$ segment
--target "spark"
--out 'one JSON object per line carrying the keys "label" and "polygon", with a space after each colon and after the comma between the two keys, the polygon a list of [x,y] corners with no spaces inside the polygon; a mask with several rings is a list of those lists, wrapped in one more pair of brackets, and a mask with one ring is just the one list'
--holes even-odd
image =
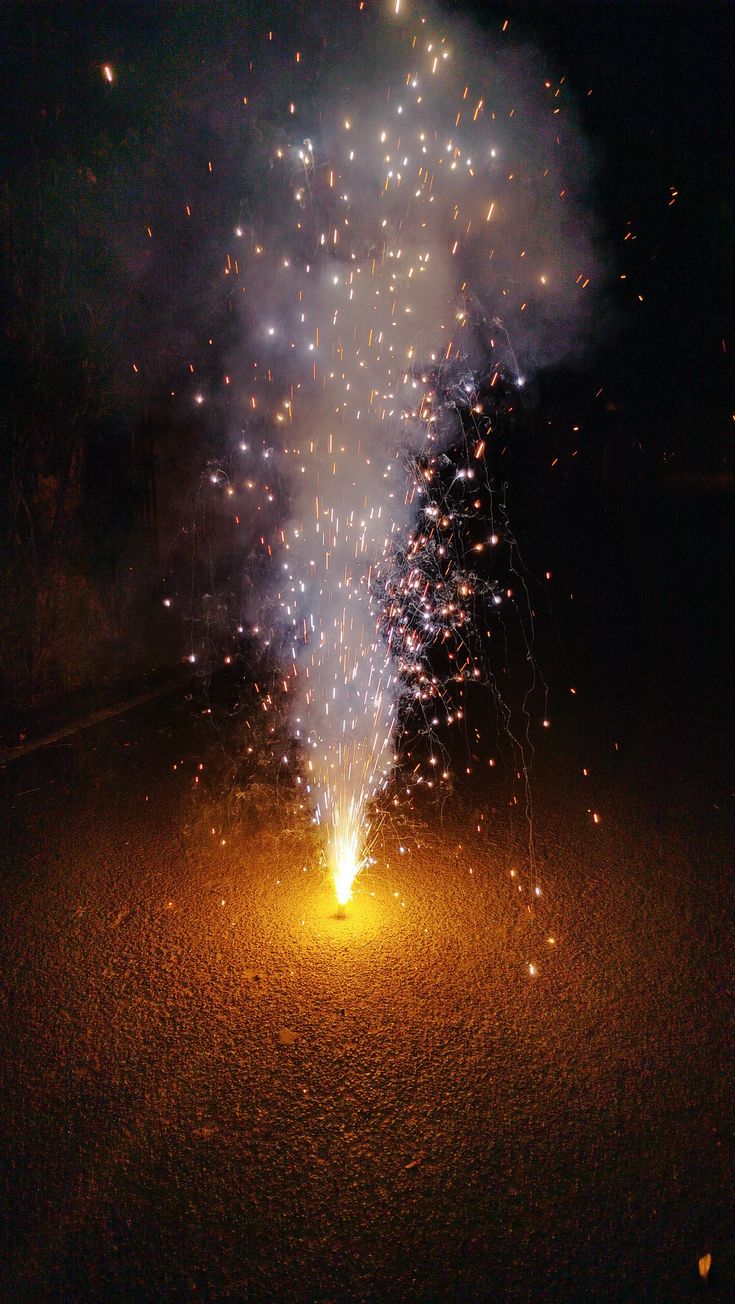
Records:
{"label": "spark", "polygon": [[[548,297],[545,284],[560,285],[556,334],[563,341],[563,289],[577,312],[575,271],[586,264],[564,248],[563,232],[572,226],[558,196],[564,192],[556,160],[533,156],[536,184],[551,170],[548,205],[523,261],[497,249],[513,228],[519,177],[531,173],[514,160],[516,99],[499,104],[448,42],[444,33],[406,19],[401,0],[392,0],[399,23],[389,25],[402,66],[389,57],[369,87],[353,76],[348,103],[321,102],[299,132],[294,131],[295,103],[283,103],[284,133],[267,147],[269,160],[285,158],[265,204],[264,230],[248,225],[244,253],[254,383],[242,402],[265,435],[237,439],[239,473],[212,472],[212,493],[222,500],[246,495],[249,514],[262,513],[261,547],[278,575],[267,601],[281,612],[278,631],[271,616],[254,626],[281,652],[306,796],[321,830],[338,903],[345,906],[367,861],[376,821],[375,804],[391,782],[409,716],[427,736],[465,720],[465,684],[487,679],[486,640],[494,626],[522,610],[521,583],[499,577],[517,551],[495,475],[501,455],[497,438],[526,380],[527,344],[534,308]],[[445,753],[433,742],[411,784],[449,782]],[[489,679],[524,776],[528,766],[495,677]],[[517,616],[532,667],[530,613]],[[273,490],[277,478],[289,487],[283,496]]]}

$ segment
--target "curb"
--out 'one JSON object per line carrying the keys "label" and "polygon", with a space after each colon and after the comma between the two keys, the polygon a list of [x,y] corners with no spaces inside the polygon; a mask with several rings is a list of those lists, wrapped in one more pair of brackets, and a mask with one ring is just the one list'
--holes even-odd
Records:
{"label": "curb", "polygon": [[25,741],[13,747],[0,747],[0,764],[7,763],[85,730],[145,703],[167,695],[185,686],[190,682],[191,676],[186,676],[166,683],[142,693],[91,713],[79,719],[70,722],[38,738]]}

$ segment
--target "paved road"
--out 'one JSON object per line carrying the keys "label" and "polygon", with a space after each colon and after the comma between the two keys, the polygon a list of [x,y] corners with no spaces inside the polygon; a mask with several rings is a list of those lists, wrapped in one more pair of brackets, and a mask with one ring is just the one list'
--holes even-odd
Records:
{"label": "paved road", "polygon": [[[579,694],[560,702],[538,756],[534,782],[540,899],[524,868],[522,826],[507,804],[507,781],[482,764],[442,807],[429,793],[404,825],[385,824],[372,868],[346,920],[337,920],[306,837],[278,802],[266,803],[223,832],[217,806],[193,790],[212,749],[183,694],[149,704],[8,767],[3,777],[2,1038],[2,1298],[7,1300],[138,1301],[662,1301],[735,1297],[734,1158],[732,819],[719,683],[727,663],[721,568],[723,510],[691,499],[657,503],[655,516],[608,525],[566,624]],[[710,1280],[701,1282],[696,1263],[706,1251],[714,1257]],[[594,600],[597,579],[610,601]]]}

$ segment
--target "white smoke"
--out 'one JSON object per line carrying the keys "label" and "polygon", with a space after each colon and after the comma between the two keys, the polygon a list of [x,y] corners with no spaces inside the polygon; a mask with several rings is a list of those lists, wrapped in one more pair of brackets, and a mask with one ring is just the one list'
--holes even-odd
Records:
{"label": "white smoke", "polygon": [[499,352],[515,382],[574,350],[587,329],[596,273],[592,225],[581,200],[587,181],[584,147],[562,94],[539,72],[538,57],[526,51],[492,52],[464,31],[455,39],[440,19],[389,17],[361,32],[359,14],[350,16],[358,54],[327,77],[309,135],[278,146],[267,183],[274,188],[271,225],[258,235],[248,282],[251,343],[268,396],[251,397],[279,446],[289,485],[290,519],[282,524],[278,594],[290,646],[295,732],[303,744],[304,771],[317,819],[328,826],[334,860],[346,838],[350,857],[359,862],[368,834],[368,804],[388,778],[394,761],[394,728],[401,683],[380,626],[372,588],[394,545],[410,537],[420,502],[404,456],[448,432],[432,406],[434,374],[453,357],[465,368],[470,390],[477,382],[478,335]]}

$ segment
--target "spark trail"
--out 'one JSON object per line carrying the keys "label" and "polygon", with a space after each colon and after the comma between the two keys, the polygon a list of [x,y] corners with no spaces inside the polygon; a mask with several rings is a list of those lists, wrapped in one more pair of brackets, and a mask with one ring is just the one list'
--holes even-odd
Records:
{"label": "spark trail", "polygon": [[[295,729],[316,821],[324,827],[338,901],[345,904],[370,848],[370,804],[388,783],[395,760],[399,704],[406,695],[422,701],[442,693],[428,666],[428,649],[450,637],[465,651],[460,677],[478,674],[470,630],[479,594],[492,606],[504,600],[500,587],[468,570],[456,527],[447,541],[445,512],[432,492],[444,447],[470,430],[467,463],[456,476],[472,480],[494,435],[493,386],[524,383],[519,368],[553,360],[571,347],[585,311],[581,302],[592,261],[590,240],[571,200],[563,166],[578,171],[579,161],[562,148],[555,96],[532,97],[517,60],[488,62],[451,41],[437,19],[408,16],[397,6],[370,27],[347,90],[328,89],[314,114],[312,133],[275,148],[270,185],[291,211],[254,239],[248,278],[251,335],[258,340],[258,375],[268,377],[268,398],[252,390],[251,408],[266,406],[268,427],[281,431],[279,459],[289,482],[290,518],[280,531],[278,599],[284,628]],[[477,551],[499,542],[492,525],[485,541],[470,546]]]}

